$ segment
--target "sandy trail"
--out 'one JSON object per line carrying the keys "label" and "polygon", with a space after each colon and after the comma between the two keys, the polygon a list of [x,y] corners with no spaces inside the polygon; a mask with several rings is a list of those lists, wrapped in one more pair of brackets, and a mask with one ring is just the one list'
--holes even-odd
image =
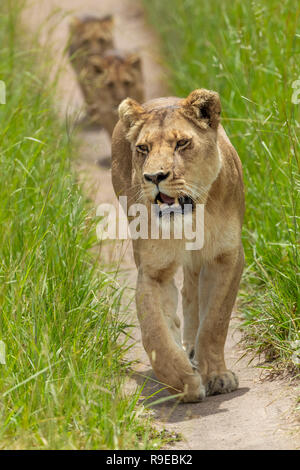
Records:
{"label": "sandy trail", "polygon": [[[170,401],[153,407],[158,428],[164,425],[168,430],[183,434],[183,440],[168,447],[174,449],[295,449],[300,447],[299,423],[296,423],[291,414],[295,401],[295,389],[286,381],[261,381],[261,372],[254,363],[248,364],[248,359],[240,359],[242,352],[238,347],[239,333],[234,327],[235,320],[233,318],[226,346],[227,365],[238,374],[240,381],[240,388],[234,393],[207,398],[203,403],[177,405]],[[46,48],[51,47],[56,59],[56,66],[64,66],[59,85],[58,108],[62,118],[80,110],[82,106],[82,99],[72,70],[62,54],[67,40],[68,22],[72,13],[94,13],[99,15],[113,13],[116,21],[116,45],[125,49],[139,49],[143,57],[147,99],[167,94],[164,86],[155,37],[146,25],[141,4],[135,0],[45,0],[30,3],[23,19],[32,31],[36,31],[51,16],[50,24],[57,22],[50,44],[46,26],[42,27],[42,42]],[[101,168],[96,164],[97,160],[110,154],[110,143],[104,131],[81,133],[81,159],[78,165],[78,173],[96,207],[101,202],[117,203],[112,188],[109,169]],[[121,259],[119,282],[126,282],[129,287],[129,296],[133,296],[136,276],[136,272],[132,256],[130,242],[122,243],[114,242],[105,247],[103,255],[107,266]],[[160,388],[155,381],[146,355],[141,345],[139,329],[135,328],[134,333],[137,343],[129,355],[137,361],[129,388],[143,383],[145,376],[149,378],[145,390],[144,396]],[[154,399],[168,395],[164,392],[160,392]],[[60,10],[54,16],[50,14],[56,9]]]}

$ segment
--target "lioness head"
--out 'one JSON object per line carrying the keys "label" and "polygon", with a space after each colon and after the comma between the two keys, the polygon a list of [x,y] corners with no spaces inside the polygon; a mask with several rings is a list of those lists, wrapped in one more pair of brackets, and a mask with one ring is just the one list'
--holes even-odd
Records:
{"label": "lioness head", "polygon": [[183,212],[186,204],[194,208],[197,203],[205,203],[211,186],[217,177],[221,167],[221,159],[217,143],[217,129],[219,124],[221,107],[219,96],[216,92],[200,89],[192,92],[186,99],[172,98],[165,98],[154,100],[142,106],[132,99],[127,99],[120,104],[119,115],[132,149],[132,162],[134,178],[134,184],[140,186],[140,199],[148,203],[171,206],[178,206]]}

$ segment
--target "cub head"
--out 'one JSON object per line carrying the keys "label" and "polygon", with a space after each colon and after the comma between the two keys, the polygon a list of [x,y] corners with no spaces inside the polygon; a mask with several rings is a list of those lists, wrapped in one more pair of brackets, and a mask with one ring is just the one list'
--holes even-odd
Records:
{"label": "cub head", "polygon": [[77,17],[73,17],[70,24],[69,54],[75,61],[78,55],[83,59],[87,56],[94,54],[103,54],[105,50],[113,47],[113,23],[114,25],[113,17],[111,15],[101,18],[91,16]]}
{"label": "cub head", "polygon": [[216,92],[200,89],[196,89],[186,99],[172,98],[163,98],[151,101],[142,106],[132,99],[127,99],[120,104],[119,115],[132,150],[132,162],[134,181],[141,189],[140,193],[144,203],[148,203],[180,207],[183,214],[185,203],[194,208],[197,203],[205,203],[211,186],[217,177],[221,167],[221,158],[217,143],[217,131],[220,119],[221,106],[219,96]]}
{"label": "cub head", "polygon": [[86,85],[89,89],[91,97],[90,101],[105,114],[110,113],[114,115],[114,126],[118,119],[118,108],[120,104],[125,98],[130,97],[139,100],[143,100],[143,82],[141,58],[135,53],[127,53],[116,50],[108,50],[101,56],[97,55],[91,56],[88,60],[88,71]]}

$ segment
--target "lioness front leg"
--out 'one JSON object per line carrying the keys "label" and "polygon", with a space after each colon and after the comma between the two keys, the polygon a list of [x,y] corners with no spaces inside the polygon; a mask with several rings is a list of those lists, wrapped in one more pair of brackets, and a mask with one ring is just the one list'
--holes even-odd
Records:
{"label": "lioness front leg", "polygon": [[172,279],[163,280],[152,275],[151,278],[140,266],[138,275],[137,290],[136,297],[138,318],[141,328],[143,344],[148,355],[154,371],[158,379],[169,387],[169,391],[173,394],[180,393],[184,393],[182,400],[186,402],[192,402],[201,401],[205,396],[205,389],[202,384],[200,375],[193,369],[184,350],[176,341],[168,324],[168,318],[164,314],[164,310],[168,313],[168,308],[164,303],[168,297],[174,296],[174,285]]}
{"label": "lioness front leg", "polygon": [[198,293],[199,287],[199,272],[196,270],[187,266],[184,266],[183,271],[184,275],[184,279],[182,291],[182,301],[184,322],[183,337],[183,345],[190,359],[194,358],[196,338],[199,326],[199,297]]}
{"label": "lioness front leg", "polygon": [[224,357],[224,348],[231,314],[235,301],[242,272],[244,261],[243,249],[241,245],[237,250],[221,256],[201,269],[199,297],[200,305],[200,323],[196,341],[195,356],[195,363],[205,385],[207,395],[230,392],[238,388],[238,380],[235,374],[226,368]]}
{"label": "lioness front leg", "polygon": [[178,298],[178,290],[173,279],[171,279],[167,283],[167,288],[164,284],[160,289],[161,295],[161,301],[163,308],[163,313],[170,331],[171,332],[176,343],[182,348],[181,334],[180,325],[180,320],[177,314]]}

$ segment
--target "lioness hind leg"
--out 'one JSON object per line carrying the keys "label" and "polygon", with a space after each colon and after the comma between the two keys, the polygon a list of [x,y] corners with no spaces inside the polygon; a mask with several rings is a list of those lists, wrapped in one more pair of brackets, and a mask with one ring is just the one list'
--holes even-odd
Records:
{"label": "lioness hind leg", "polygon": [[174,284],[168,280],[157,280],[152,276],[147,275],[142,269],[139,269],[136,298],[138,318],[140,323],[143,343],[154,371],[159,381],[163,384],[167,385],[171,394],[182,394],[182,401],[187,402],[195,402],[203,400],[205,396],[205,389],[202,383],[200,375],[192,367],[185,352],[179,344],[175,341],[174,334],[168,323],[171,317],[164,315],[164,310],[169,311],[165,307],[164,300],[174,295]]}
{"label": "lioness hind leg", "polygon": [[184,266],[183,270],[184,276],[184,281],[182,291],[182,301],[184,322],[183,341],[183,345],[190,359],[194,358],[196,338],[199,326],[199,297],[198,293],[199,287],[199,273],[189,267]]}
{"label": "lioness hind leg", "polygon": [[201,376],[206,388],[206,394],[210,395],[230,392],[237,389],[238,385],[238,380],[235,374],[226,368],[224,356],[224,349],[231,313],[235,302],[244,263],[243,246],[236,250],[217,259],[202,268],[200,275],[199,301],[200,305],[200,324],[197,336],[195,354],[195,364]]}

